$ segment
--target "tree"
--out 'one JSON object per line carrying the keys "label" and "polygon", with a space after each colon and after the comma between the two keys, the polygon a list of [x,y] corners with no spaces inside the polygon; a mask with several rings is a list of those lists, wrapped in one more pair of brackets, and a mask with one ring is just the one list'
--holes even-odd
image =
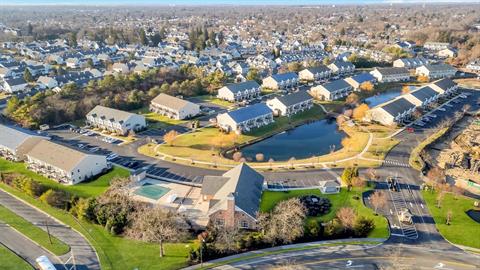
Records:
{"label": "tree", "polygon": [[386,193],[380,190],[377,190],[371,195],[370,200],[371,203],[374,208],[374,211],[376,215],[377,213],[377,209],[383,207],[387,204],[387,198]]}
{"label": "tree", "polygon": [[236,152],[235,152],[232,157],[234,161],[239,162],[242,157],[243,153],[242,155],[242,152],[238,152],[240,151]]}
{"label": "tree", "polygon": [[28,82],[33,82],[34,80],[34,79],[29,69],[27,68],[26,67],[23,75],[24,80]]}
{"label": "tree", "polygon": [[428,76],[423,75],[419,75],[417,78],[417,81],[421,83],[425,83],[429,82],[429,80]]}
{"label": "tree", "polygon": [[368,92],[370,92],[374,90],[374,84],[372,82],[368,81],[364,82],[360,85],[360,90]]}
{"label": "tree", "polygon": [[426,177],[429,183],[433,186],[437,186],[440,184],[446,183],[445,182],[446,180],[445,171],[439,167],[434,167],[428,171]]}
{"label": "tree", "polygon": [[137,213],[133,219],[132,225],[127,234],[133,238],[136,239],[159,244],[159,253],[160,257],[164,257],[164,248],[163,246],[164,242],[177,242],[186,238],[188,225],[184,218],[177,214],[171,211],[166,211],[160,207],[150,208],[145,207]]}
{"label": "tree", "polygon": [[352,180],[353,178],[358,176],[358,169],[355,167],[349,167],[345,168],[341,176],[342,182],[346,185],[347,185],[348,190],[350,190],[352,185]]}
{"label": "tree", "polygon": [[450,208],[447,212],[446,220],[446,224],[449,225],[451,224],[451,218],[452,220],[453,213],[451,209]]}
{"label": "tree", "polygon": [[367,168],[367,173],[366,173],[368,178],[372,181],[376,180],[378,178],[377,171],[373,168],[369,168],[368,170]]}
{"label": "tree", "polygon": [[437,204],[437,208],[441,208],[442,203],[445,195],[445,191],[443,190],[438,190],[437,193],[436,200]]}
{"label": "tree", "polygon": [[363,216],[359,216],[355,218],[355,223],[354,221],[353,229],[355,236],[360,237],[365,237],[375,228],[375,224],[373,220],[374,219],[370,219]]}
{"label": "tree", "polygon": [[264,160],[264,154],[262,153],[257,153],[255,156],[256,161],[261,162]]}
{"label": "tree", "polygon": [[356,176],[352,178],[351,182],[351,186],[355,188],[356,196],[356,198],[359,198],[359,195],[358,195],[361,189],[365,187],[366,183],[364,178],[362,177]]}
{"label": "tree", "polygon": [[345,231],[353,229],[353,227],[355,223],[356,214],[353,208],[349,207],[341,207],[337,212],[336,216],[342,225],[344,227]]}
{"label": "tree", "polygon": [[141,30],[140,28],[139,37],[139,43],[143,45],[148,45],[148,40],[146,36],[145,30],[142,28]]}
{"label": "tree", "polygon": [[253,80],[259,82],[261,81],[261,77],[259,72],[258,69],[254,68],[250,68],[246,76],[246,79],[249,80]]}
{"label": "tree", "polygon": [[179,134],[176,130],[171,130],[164,135],[163,139],[169,146],[173,146],[173,143],[175,139],[176,139]]}
{"label": "tree", "polygon": [[369,106],[367,104],[363,103],[357,107],[353,110],[353,118],[358,121],[360,121],[365,117],[368,110],[369,110]]}
{"label": "tree", "polygon": [[353,105],[358,104],[359,100],[359,96],[357,94],[353,93],[352,93],[348,95],[345,102],[347,103],[345,104]]}
{"label": "tree", "polygon": [[410,87],[407,85],[403,85],[401,90],[401,94],[406,94],[410,93]]}
{"label": "tree", "polygon": [[215,239],[214,244],[216,249],[221,252],[224,253],[229,253],[238,251],[239,248],[238,243],[238,239],[241,235],[239,230],[237,226],[229,227],[224,226],[220,227],[215,227]]}
{"label": "tree", "polygon": [[298,238],[303,236],[304,232],[304,221],[306,217],[306,210],[304,204],[297,198],[290,198],[292,199],[284,200],[277,204],[271,213],[263,214],[259,217],[259,224],[265,235],[265,239],[272,244],[281,243],[287,244],[292,242]]}

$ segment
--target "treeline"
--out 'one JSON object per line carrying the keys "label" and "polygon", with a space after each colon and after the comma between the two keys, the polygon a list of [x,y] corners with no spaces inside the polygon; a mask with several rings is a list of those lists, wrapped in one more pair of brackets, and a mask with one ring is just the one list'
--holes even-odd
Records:
{"label": "treeline", "polygon": [[[223,43],[224,37],[222,32],[215,33],[213,30],[208,30],[206,26],[202,27],[198,27],[190,30],[188,35],[189,37],[189,50],[195,50],[199,51],[211,46],[215,47],[218,45]],[[218,43],[217,41],[218,38]]]}
{"label": "treeline", "polygon": [[7,102],[6,116],[27,128],[37,128],[42,124],[54,125],[84,118],[87,113],[97,105],[109,107],[128,111],[141,108],[148,105],[151,100],[160,93],[164,93],[172,95],[194,96],[209,93],[213,93],[226,82],[226,78],[220,71],[206,75],[202,69],[192,66],[183,66],[178,70],[164,68],[147,70],[140,75],[133,73],[125,75],[119,74],[115,76],[109,75],[98,81],[90,81],[84,89],[72,84],[63,86],[62,91],[58,94],[52,91],[40,92],[31,97],[27,97],[21,100],[14,96]]}

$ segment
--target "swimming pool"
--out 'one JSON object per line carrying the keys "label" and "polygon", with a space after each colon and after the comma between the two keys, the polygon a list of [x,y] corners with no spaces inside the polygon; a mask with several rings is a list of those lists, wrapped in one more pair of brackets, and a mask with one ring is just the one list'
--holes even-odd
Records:
{"label": "swimming pool", "polygon": [[139,195],[150,199],[157,200],[164,196],[164,195],[170,191],[170,189],[162,186],[156,185],[150,183],[146,183],[133,192],[137,195]]}

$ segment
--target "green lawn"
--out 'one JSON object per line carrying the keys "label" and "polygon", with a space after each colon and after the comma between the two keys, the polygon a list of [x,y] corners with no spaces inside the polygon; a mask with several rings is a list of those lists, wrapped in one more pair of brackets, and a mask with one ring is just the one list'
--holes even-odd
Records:
{"label": "green lawn", "polygon": [[43,230],[24,219],[8,209],[0,205],[0,220],[9,225],[30,239],[46,249],[57,255],[62,255],[70,251],[70,247],[58,239],[52,236],[51,237],[51,244],[47,233]]}
{"label": "green lawn", "polygon": [[99,255],[102,270],[130,269],[169,270],[178,269],[187,266],[188,252],[192,243],[182,243],[172,244],[168,243],[164,246],[166,251],[164,259],[159,257],[159,249],[158,245],[140,242],[110,235],[103,227],[83,221],[78,221],[68,212],[51,207],[29,196],[0,182],[0,188],[22,199],[39,208],[80,232],[91,242]]}
{"label": "green lawn", "polygon": [[206,102],[218,105],[224,107],[228,108],[229,107],[233,107],[234,105],[235,104],[228,101],[220,99],[212,95],[202,95],[204,96],[200,96],[194,97],[204,102]]}
{"label": "green lawn", "polygon": [[144,116],[145,117],[149,128],[164,128],[175,125],[182,124],[188,122],[185,120],[178,120],[169,118],[165,116],[160,115],[156,113],[149,111],[148,107],[145,107],[140,109],[132,111],[132,113],[136,113]]}
{"label": "green lawn", "polygon": [[0,245],[0,269],[11,270],[31,270],[33,269],[31,265],[30,265],[21,258],[2,245]]}
{"label": "green lawn", "polygon": [[[355,209],[358,214],[373,219],[375,223],[375,229],[368,236],[372,238],[388,238],[388,225],[386,219],[382,216],[375,216],[373,210],[365,206],[364,205],[361,200],[357,200],[353,198],[357,193],[353,190],[347,193],[346,189],[342,188],[340,194],[332,194],[326,195],[321,193],[319,189],[295,190],[283,192],[283,191],[263,191],[260,207],[260,211],[265,212],[272,210],[278,202],[284,200],[294,197],[298,197],[308,195],[314,195],[325,198],[328,198],[332,204],[330,212],[325,215],[317,217],[309,217],[309,219],[316,219],[322,222],[326,222],[334,218],[338,209],[342,207],[351,207]],[[371,188],[367,188],[362,191],[368,191]]]}
{"label": "green lawn", "polygon": [[63,185],[35,173],[27,169],[25,163],[20,163],[8,161],[0,157],[0,171],[7,173],[15,173],[24,175],[40,182],[45,185],[49,187],[67,191],[75,195],[82,197],[88,197],[97,196],[102,193],[108,188],[110,180],[116,177],[128,177],[130,173],[128,170],[119,167],[115,167],[109,172],[94,179],[90,181],[70,186]]}
{"label": "green lawn", "polygon": [[[447,193],[442,201],[441,208],[437,208],[437,195],[435,192],[427,191],[422,191],[423,197],[427,204],[428,208],[434,219],[438,230],[446,239],[453,243],[479,249],[480,247],[480,224],[476,222],[467,215],[466,211],[474,208],[474,200],[460,195],[456,200],[453,194]],[[447,226],[446,221],[447,214],[450,209],[452,211],[451,224]]]}

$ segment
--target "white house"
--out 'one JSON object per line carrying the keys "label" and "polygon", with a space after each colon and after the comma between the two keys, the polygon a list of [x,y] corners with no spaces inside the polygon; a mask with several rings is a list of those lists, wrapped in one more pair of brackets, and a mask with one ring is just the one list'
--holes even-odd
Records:
{"label": "white house", "polygon": [[221,99],[230,101],[231,102],[236,102],[244,100],[252,100],[260,95],[260,85],[256,81],[250,80],[252,81],[248,81],[239,83],[230,84],[223,87],[218,90],[217,97]]}
{"label": "white house", "polygon": [[342,98],[347,96],[353,91],[353,87],[343,79],[333,81],[329,82],[322,85],[319,85],[311,88],[310,93],[312,96],[321,100],[334,100]]}
{"label": "white house", "polygon": [[447,49],[443,49],[439,51],[438,52],[438,56],[444,58],[452,58],[457,56],[457,50],[452,48],[445,48]]}
{"label": "white house", "polygon": [[364,73],[359,74],[349,77],[348,77],[345,79],[344,80],[353,87],[354,90],[359,90],[362,85],[363,84],[369,82],[373,84],[375,84],[377,80],[372,74],[366,72]]}
{"label": "white house", "polygon": [[380,82],[393,82],[406,81],[410,80],[410,74],[408,69],[403,67],[387,67],[383,68],[376,68],[372,71],[369,73],[371,74]]}
{"label": "white house", "polygon": [[13,161],[22,161],[25,157],[25,153],[29,151],[33,146],[37,144],[40,140],[49,139],[48,137],[41,136],[31,131],[14,126],[9,126],[0,124],[0,156]]}
{"label": "white house", "polygon": [[186,100],[175,97],[162,93],[161,93],[151,101],[150,106],[151,111],[168,117],[174,119],[185,119],[194,117],[199,114],[200,114],[201,110],[199,105]]}
{"label": "white house", "polygon": [[127,135],[131,131],[139,131],[146,128],[146,122],[144,116],[140,115],[119,110],[98,105],[89,112],[86,116],[87,123],[92,126],[100,128],[109,131],[117,133],[121,135]]}
{"label": "white house", "polygon": [[274,90],[285,89],[297,86],[299,81],[299,78],[297,74],[293,72],[289,72],[289,73],[278,74],[272,75],[264,79],[263,78],[262,86]]}
{"label": "white house", "polygon": [[410,69],[414,69],[418,67],[429,63],[428,60],[422,57],[418,57],[414,58],[402,58],[398,59],[393,62],[393,67],[402,67]]}
{"label": "white house", "polygon": [[17,77],[19,78],[8,78],[4,80],[3,87],[4,91],[8,93],[13,93],[25,90],[28,84],[22,77]]}
{"label": "white house", "polygon": [[79,68],[81,64],[80,60],[78,58],[74,57],[72,58],[67,58],[65,62],[67,67],[72,68]]}
{"label": "white house", "polygon": [[423,47],[426,49],[431,50],[437,51],[449,48],[450,46],[450,44],[449,43],[441,42],[426,42]]}
{"label": "white house", "polygon": [[272,110],[266,105],[262,103],[257,103],[257,104],[220,114],[216,117],[218,127],[228,132],[233,131],[240,134],[241,133],[248,132],[253,129],[267,125],[274,122]]}
{"label": "white house", "polygon": [[276,97],[267,101],[267,106],[275,113],[280,116],[290,116],[300,112],[305,111],[313,107],[313,100],[312,96],[305,91],[301,90],[290,94],[279,97]]}
{"label": "white house", "polygon": [[87,154],[47,140],[40,140],[31,150],[26,153],[26,161],[29,169],[46,177],[56,180],[60,183],[70,185],[76,184],[91,178],[107,170],[108,168],[106,157],[101,155]]}
{"label": "white house", "polygon": [[340,75],[350,74],[354,72],[355,70],[355,66],[353,63],[344,61],[336,61],[327,66],[332,70],[332,73]]}
{"label": "white house", "polygon": [[321,65],[320,66],[307,68],[299,72],[299,79],[302,81],[308,81],[310,82],[328,78],[331,76],[332,70],[327,67],[328,66]]}
{"label": "white house", "polygon": [[419,88],[407,94],[403,95],[403,97],[413,104],[418,107],[423,107],[427,106],[438,99],[439,95],[439,93],[431,88],[430,86],[426,86]]}
{"label": "white house", "polygon": [[40,87],[48,89],[52,89],[58,86],[58,84],[56,80],[54,78],[46,76],[41,76],[37,79],[37,83]]}
{"label": "white house", "polygon": [[416,75],[422,76],[426,76],[431,79],[434,79],[447,77],[449,78],[455,76],[455,75],[457,71],[455,68],[450,65],[446,64],[434,64],[430,65],[424,65],[416,69]]}
{"label": "white house", "polygon": [[408,118],[414,111],[416,107],[413,103],[406,99],[402,96],[401,96],[394,99],[381,104],[369,110],[367,113],[366,119],[373,121],[378,122],[384,125],[391,125],[396,123],[400,123],[404,120]]}
{"label": "white house", "polygon": [[474,60],[468,63],[466,66],[467,69],[473,72],[479,73],[480,71],[480,59],[475,59],[477,60]]}

